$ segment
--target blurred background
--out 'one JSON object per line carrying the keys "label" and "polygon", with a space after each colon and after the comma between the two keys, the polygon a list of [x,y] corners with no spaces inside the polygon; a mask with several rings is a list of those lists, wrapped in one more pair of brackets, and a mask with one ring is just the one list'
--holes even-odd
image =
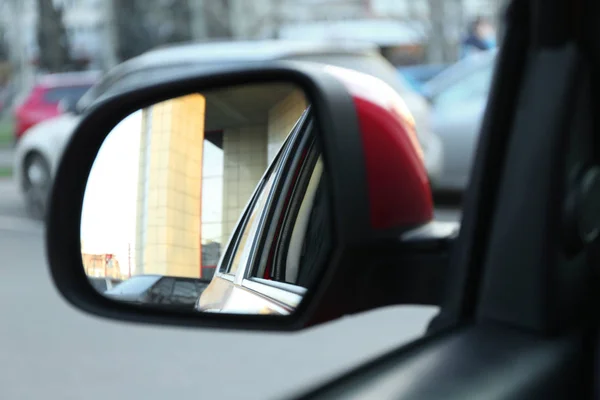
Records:
{"label": "blurred background", "polygon": [[[142,386],[145,398],[198,389],[230,398],[249,393],[257,394],[248,398],[271,398],[329,377],[393,347],[420,336],[436,310],[414,307],[398,307],[355,316],[296,335],[203,332],[122,325],[82,316],[59,298],[48,277],[43,246],[42,199],[52,177],[51,160],[59,159],[63,147],[46,145],[65,141],[78,120],[72,114],[74,104],[110,69],[127,60],[159,47],[188,43],[259,40],[362,42],[373,45],[400,82],[412,104],[421,104],[418,117],[431,135],[439,138],[443,155],[435,190],[438,218],[458,222],[460,195],[466,186],[480,122],[488,94],[496,47],[501,44],[502,16],[507,0],[0,0],[0,254],[4,255],[0,283],[0,313],[6,321],[0,329],[0,351],[14,367],[0,378],[0,398],[31,398],[56,392],[49,398],[104,398],[106,385],[113,385],[109,392],[138,397]],[[119,270],[114,254],[84,254],[86,267],[107,280],[104,289],[125,276],[108,276],[106,271]],[[233,376],[244,375],[242,385],[217,386],[223,367]],[[250,373],[269,368],[270,384]],[[202,249],[216,263],[219,250],[208,247]],[[341,340],[335,335],[343,329],[354,333]],[[283,361],[280,350],[294,348]],[[28,383],[35,374],[37,385]],[[190,358],[190,348],[199,353]]]}

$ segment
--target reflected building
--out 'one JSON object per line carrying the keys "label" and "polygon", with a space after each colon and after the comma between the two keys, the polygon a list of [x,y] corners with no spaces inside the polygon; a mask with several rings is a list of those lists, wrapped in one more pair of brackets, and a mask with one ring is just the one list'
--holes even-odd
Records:
{"label": "reflected building", "polygon": [[104,277],[122,280],[128,278],[128,274],[123,273],[118,259],[112,254],[97,254],[83,253],[82,251],[82,261],[86,275],[90,277]]}
{"label": "reflected building", "polygon": [[[242,212],[268,165],[272,161],[291,130],[308,105],[303,93],[290,85],[280,85],[271,90],[258,89],[255,96],[231,95],[212,101],[210,95],[195,94],[163,102],[142,110],[142,119],[137,196],[136,237],[135,244],[136,274],[154,274],[198,278],[211,278],[220,256]],[[209,221],[220,225],[221,237],[207,237],[203,241],[202,222],[202,206],[203,154],[205,141],[209,141],[223,152],[221,213],[219,221]]]}
{"label": "reflected building", "polygon": [[142,130],[140,146],[136,232],[136,256],[137,264],[136,273],[180,276],[198,278],[201,274],[200,232],[201,210],[202,156],[204,136],[204,122],[205,100],[202,95],[195,94],[163,102],[142,110]]}

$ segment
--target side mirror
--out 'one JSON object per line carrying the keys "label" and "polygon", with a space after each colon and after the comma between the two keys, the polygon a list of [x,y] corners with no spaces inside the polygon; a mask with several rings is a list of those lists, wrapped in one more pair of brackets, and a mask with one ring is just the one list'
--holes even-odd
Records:
{"label": "side mirror", "polygon": [[[456,231],[435,228],[431,193],[415,135],[405,120],[406,107],[396,107],[397,93],[378,78],[335,67],[281,62],[252,67],[242,66],[164,79],[158,82],[111,88],[91,106],[68,143],[55,177],[47,221],[47,250],[52,278],[61,295],[77,308],[101,317],[137,322],[237,329],[296,330],[354,313],[394,304],[438,304],[448,249],[446,244]],[[92,288],[87,277],[101,274],[123,280],[116,295],[106,296]],[[158,281],[166,306],[135,301]]]}

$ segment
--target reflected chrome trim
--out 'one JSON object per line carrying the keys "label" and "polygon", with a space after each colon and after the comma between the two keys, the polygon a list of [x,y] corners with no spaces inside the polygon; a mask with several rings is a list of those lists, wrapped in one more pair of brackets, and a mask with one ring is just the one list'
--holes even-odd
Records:
{"label": "reflected chrome trim", "polygon": [[269,286],[276,288],[302,296],[306,294],[307,290],[306,288],[292,284],[288,283],[275,281],[254,277],[248,279],[249,280]]}
{"label": "reflected chrome trim", "polygon": [[226,280],[233,283],[235,279],[235,275],[222,273],[218,273],[214,276],[225,280]]}
{"label": "reflected chrome trim", "polygon": [[246,288],[250,290],[266,297],[291,308],[295,309],[303,299],[303,295],[298,294],[276,287],[268,280],[269,284],[250,280],[245,278],[242,282],[242,287]]}

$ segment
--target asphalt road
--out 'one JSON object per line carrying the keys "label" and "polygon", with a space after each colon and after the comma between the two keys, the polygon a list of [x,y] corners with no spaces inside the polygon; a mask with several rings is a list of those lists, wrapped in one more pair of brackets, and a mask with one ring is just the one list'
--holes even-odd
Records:
{"label": "asphalt road", "polygon": [[[0,181],[0,247],[2,275],[0,282],[0,351],[3,367],[0,376],[0,398],[13,400],[26,399],[145,399],[183,398],[248,399],[278,399],[334,376],[420,336],[437,309],[422,307],[393,307],[350,317],[296,334],[238,333],[214,330],[180,329],[118,323],[86,315],[74,309],[59,297],[49,278],[43,247],[43,233],[40,225],[24,218],[24,211],[10,181]],[[447,220],[457,218],[456,210],[440,211],[439,216]]]}
{"label": "asphalt road", "polygon": [[12,149],[0,148],[0,168],[12,167],[13,163],[13,153]]}

